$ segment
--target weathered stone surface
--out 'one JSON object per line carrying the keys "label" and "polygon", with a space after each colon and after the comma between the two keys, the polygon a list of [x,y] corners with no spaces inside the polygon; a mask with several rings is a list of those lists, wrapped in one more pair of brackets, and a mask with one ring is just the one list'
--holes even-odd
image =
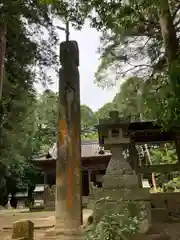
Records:
{"label": "weathered stone surface", "polygon": [[150,219],[146,219],[146,218],[140,222],[139,229],[139,233],[146,233],[150,227],[149,220]]}
{"label": "weathered stone surface", "polygon": [[13,239],[20,240],[18,239],[27,240],[33,240],[34,234],[34,226],[33,222],[32,222],[28,220],[24,220],[22,221],[18,221],[13,224],[12,235],[12,239]]}
{"label": "weathered stone surface", "polygon": [[[155,193],[151,194],[151,201],[155,209],[161,209],[163,208],[167,213],[171,213],[172,216],[172,221],[175,216],[175,221],[180,221],[180,193],[176,192],[174,193]],[[169,216],[169,221],[171,217],[171,216]]]}
{"label": "weathered stone surface", "polygon": [[113,146],[112,151],[112,156],[107,168],[106,174],[103,178],[102,182],[103,188],[101,189],[96,188],[92,188],[92,198],[95,201],[90,203],[93,208],[93,215],[95,222],[98,222],[102,217],[108,213],[110,214],[119,213],[124,215],[125,214],[124,210],[126,209],[126,214],[128,214],[128,218],[137,216],[140,221],[139,232],[144,233],[149,229],[151,222],[150,200],[150,196],[149,189],[139,188],[138,181],[138,177],[132,169],[130,165],[127,161],[124,155],[124,151],[125,145],[121,146]]}
{"label": "weathered stone surface", "polygon": [[153,208],[151,209],[152,221],[153,223],[158,222],[165,223],[163,222],[168,222],[169,218],[168,214],[168,210],[165,208]]}
{"label": "weathered stone surface", "polygon": [[65,65],[70,67],[75,66],[79,66],[79,49],[78,45],[76,41],[71,41],[67,42],[62,42],[60,46],[60,61],[63,67]]}
{"label": "weathered stone surface", "polygon": [[108,197],[112,198],[114,200],[118,200],[116,201],[123,200],[138,200],[149,201],[149,191],[150,190],[141,188],[135,187],[132,189],[112,189],[97,188],[92,194],[92,198],[95,199],[99,199],[103,198]]}
{"label": "weathered stone surface", "polygon": [[71,239],[70,234],[70,229],[76,229],[82,225],[82,211],[81,188],[81,155],[80,132],[80,83],[78,65],[79,67],[79,51],[77,42],[73,41],[68,41],[60,43],[60,54],[61,68],[59,71],[59,102],[58,127],[58,139],[57,137],[58,147],[56,165],[56,227],[61,230],[62,228],[62,239]]}
{"label": "weathered stone surface", "polygon": [[103,177],[103,184],[102,182],[103,188],[132,188],[136,187],[138,183],[138,179],[137,175],[133,174],[134,175],[124,175],[126,174],[119,176],[120,175],[110,174]]}
{"label": "weathered stone surface", "polygon": [[121,173],[122,171],[122,169],[124,169],[132,171],[131,167],[130,165],[124,157],[123,152],[123,147],[120,148],[118,145],[117,147],[113,147],[111,150],[112,154],[112,156],[109,163],[106,171],[106,175],[104,176],[110,175],[114,175],[116,174],[117,175]]}

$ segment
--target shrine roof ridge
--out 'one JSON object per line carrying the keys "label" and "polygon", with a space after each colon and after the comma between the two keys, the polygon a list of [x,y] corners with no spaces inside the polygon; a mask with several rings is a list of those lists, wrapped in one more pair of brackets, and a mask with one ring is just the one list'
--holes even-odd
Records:
{"label": "shrine roof ridge", "polygon": [[[110,151],[104,150],[102,152],[102,148],[99,144],[98,140],[86,140],[81,142],[81,156],[82,158],[86,158],[102,156],[107,156],[111,155]],[[44,154],[44,156],[38,157],[33,158],[33,161],[40,161],[49,160],[53,160],[57,159],[57,147],[55,142],[54,144],[49,150],[47,154]]]}
{"label": "shrine roof ridge", "polygon": [[[158,125],[155,121],[144,121],[146,120],[140,121],[129,121],[125,120],[123,121],[120,119],[113,120],[109,119],[110,120],[100,121],[96,126],[97,129],[112,128],[112,126],[115,128],[119,127],[124,128],[127,130],[131,131],[146,130],[158,130],[164,132],[165,132],[162,127],[163,126]],[[180,128],[172,128],[168,130],[167,131],[167,132],[176,131],[180,132]]]}

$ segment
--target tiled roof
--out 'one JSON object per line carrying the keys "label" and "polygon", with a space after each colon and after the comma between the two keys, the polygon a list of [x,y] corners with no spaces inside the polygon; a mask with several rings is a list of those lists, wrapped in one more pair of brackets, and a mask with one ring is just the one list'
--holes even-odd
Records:
{"label": "tiled roof", "polygon": [[[104,150],[100,147],[98,141],[86,140],[81,142],[81,154],[82,158],[94,157],[99,156],[104,156],[111,155],[110,151]],[[56,142],[49,150],[47,159],[57,159],[57,147]],[[39,160],[37,161],[44,160],[45,160],[45,157],[40,157],[33,160]]]}
{"label": "tiled roof", "polygon": [[[110,151],[104,151],[104,153],[103,154],[99,152],[101,149],[99,145],[98,141],[94,141],[86,140],[87,141],[82,141],[81,144],[81,154],[82,158],[92,157],[97,156],[106,155],[110,155]],[[57,149],[56,142],[51,149],[49,151],[49,155],[54,159],[58,158],[57,157]]]}
{"label": "tiled roof", "polygon": [[[44,183],[43,185],[41,184],[37,184],[34,190],[34,193],[44,192]],[[17,192],[15,196],[18,197],[27,197],[28,196],[28,192],[26,191],[24,192]]]}

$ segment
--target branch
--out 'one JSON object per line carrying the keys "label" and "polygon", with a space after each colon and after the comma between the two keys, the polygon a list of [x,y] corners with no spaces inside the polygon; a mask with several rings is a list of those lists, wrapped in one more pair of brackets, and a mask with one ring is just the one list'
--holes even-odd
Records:
{"label": "branch", "polygon": [[180,2],[177,6],[176,10],[172,13],[172,15],[173,21],[175,19],[176,15],[180,9]]}
{"label": "branch", "polygon": [[126,62],[127,60],[127,56],[126,55],[118,56],[114,53],[111,51],[110,53],[114,58],[115,56],[116,60],[122,61]]}
{"label": "branch", "polygon": [[165,55],[161,57],[160,58],[157,63],[156,62],[153,66],[154,71],[152,72],[160,71],[166,66],[167,62]]}
{"label": "branch", "polygon": [[[134,53],[133,58],[141,53],[146,46],[152,38],[150,36],[141,48],[140,46],[139,49],[136,53]],[[137,50],[133,51],[135,52]],[[133,52],[132,53],[133,55]]]}
{"label": "branch", "polygon": [[142,68],[146,67],[153,68],[152,65],[146,64],[144,64],[134,65],[128,62],[129,65],[133,67],[144,67]]}
{"label": "branch", "polygon": [[125,71],[121,72],[120,74],[123,76],[127,75],[128,73],[138,68],[139,68],[138,71],[142,70],[148,67],[146,66],[148,65],[142,65],[144,64],[140,65],[133,66]]}
{"label": "branch", "polygon": [[[115,53],[111,51],[110,54],[115,58],[117,58],[114,60],[128,62],[128,59],[127,55],[123,54],[119,56],[115,54]],[[143,46],[140,47],[136,50],[134,52],[133,58],[140,54],[141,54],[141,53],[151,39],[150,36],[145,42]],[[124,47],[126,47],[125,45]],[[133,55],[133,52],[132,53]]]}
{"label": "branch", "polygon": [[174,26],[177,27],[180,23],[180,18],[178,21],[174,23]]}

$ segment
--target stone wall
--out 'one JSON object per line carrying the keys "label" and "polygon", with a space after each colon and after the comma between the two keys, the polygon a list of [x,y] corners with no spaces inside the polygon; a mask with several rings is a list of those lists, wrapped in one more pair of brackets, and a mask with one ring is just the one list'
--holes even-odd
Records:
{"label": "stone wall", "polygon": [[180,192],[175,192],[171,193],[154,193],[150,194],[151,202],[155,208],[167,208],[171,211],[176,211],[180,212]]}
{"label": "stone wall", "polygon": [[180,192],[174,192],[172,193],[154,193],[150,194],[152,209],[152,220],[157,222],[180,221]]}

